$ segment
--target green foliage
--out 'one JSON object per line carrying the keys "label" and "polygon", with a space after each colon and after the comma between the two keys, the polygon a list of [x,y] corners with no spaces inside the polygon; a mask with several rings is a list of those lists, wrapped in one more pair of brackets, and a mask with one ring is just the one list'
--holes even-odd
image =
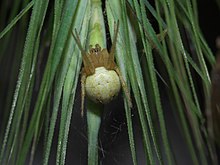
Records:
{"label": "green foliage", "polygon": [[[0,36],[0,65],[1,75],[0,88],[1,127],[0,138],[0,164],[25,164],[25,162],[33,163],[36,151],[39,145],[39,140],[44,134],[44,145],[41,162],[49,165],[49,159],[55,160],[57,164],[65,164],[68,138],[77,86],[79,80],[82,60],[80,52],[71,34],[75,29],[79,32],[81,40],[83,46],[88,49],[90,43],[94,43],[99,32],[96,28],[94,34],[90,34],[95,19],[100,19],[100,26],[103,31],[101,45],[107,45],[106,40],[105,27],[109,28],[111,38],[113,38],[115,21],[119,20],[119,32],[117,42],[116,61],[133,96],[133,109],[130,109],[124,96],[124,108],[126,116],[126,122],[133,164],[139,164],[132,117],[132,111],[136,111],[139,119],[143,138],[142,142],[146,157],[146,164],[177,164],[175,149],[169,138],[168,122],[165,117],[165,111],[172,111],[175,120],[180,130],[193,164],[211,164],[217,164],[214,147],[205,126],[205,115],[200,102],[202,98],[198,93],[202,93],[209,98],[210,94],[210,77],[208,72],[207,65],[214,66],[215,59],[202,34],[198,22],[197,1],[159,0],[153,5],[145,0],[107,0],[102,2],[106,17],[105,22],[101,13],[94,17],[94,5],[101,2],[97,0],[57,0],[53,1],[44,0],[22,1],[16,0],[9,9],[6,1],[1,3]],[[86,106],[88,110],[87,118],[88,132],[88,164],[98,164],[98,135],[101,122],[102,107],[89,102]],[[162,92],[167,94],[171,108],[167,110],[163,104]],[[56,137],[56,157],[51,158],[51,149]],[[155,31],[150,19],[155,19],[159,30]],[[164,34],[164,30],[168,32],[165,38],[159,38],[157,32]],[[195,78],[196,76],[202,81],[198,84],[203,87],[199,89]],[[58,137],[54,136],[56,127],[59,129]],[[186,33],[189,39],[184,41]],[[209,105],[208,98],[204,104]],[[194,51],[187,46],[188,43]],[[11,13],[7,16],[8,9]],[[101,10],[101,4],[97,7]]]}

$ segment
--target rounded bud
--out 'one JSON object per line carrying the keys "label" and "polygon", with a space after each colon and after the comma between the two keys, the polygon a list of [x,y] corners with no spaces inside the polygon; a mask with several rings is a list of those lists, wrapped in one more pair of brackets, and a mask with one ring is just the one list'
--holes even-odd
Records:
{"label": "rounded bud", "polygon": [[97,67],[94,74],[87,77],[86,79],[85,88],[87,96],[88,96],[92,101],[104,104],[108,103],[116,96],[117,96],[120,90],[121,86],[119,78],[117,74],[114,70],[108,70],[103,67]]}

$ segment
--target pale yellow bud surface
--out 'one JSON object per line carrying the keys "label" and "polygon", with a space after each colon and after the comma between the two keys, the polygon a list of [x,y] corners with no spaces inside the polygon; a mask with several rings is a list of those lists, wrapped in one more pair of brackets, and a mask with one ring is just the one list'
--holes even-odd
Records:
{"label": "pale yellow bud surface", "polygon": [[117,96],[120,90],[121,86],[119,78],[117,74],[114,70],[108,70],[103,67],[99,67],[95,69],[95,74],[91,75],[86,78],[85,89],[86,87],[86,93],[89,98],[95,102],[99,102],[100,103],[105,104],[109,102],[116,96]]}

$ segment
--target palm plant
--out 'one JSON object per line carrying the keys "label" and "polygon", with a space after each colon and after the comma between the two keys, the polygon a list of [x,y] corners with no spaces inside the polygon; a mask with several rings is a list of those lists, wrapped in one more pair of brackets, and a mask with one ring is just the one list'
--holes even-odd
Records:
{"label": "palm plant", "polygon": [[[131,159],[133,164],[140,164],[140,156],[137,151],[137,138],[134,127],[136,120],[140,125],[141,135],[140,142],[143,147],[144,162],[148,164],[177,164],[181,162],[178,158],[169,126],[169,122],[166,113],[172,113],[173,120],[181,134],[182,143],[186,144],[185,149],[192,164],[217,164],[214,142],[210,138],[205,123],[204,109],[208,109],[211,83],[207,65],[215,65],[215,59],[202,34],[198,22],[197,0],[186,1],[170,0],[161,0],[155,1],[153,6],[149,1],[138,0],[68,0],[54,1],[42,0],[22,1],[16,0],[9,7],[9,1],[1,2],[1,18],[0,26],[2,30],[0,34],[1,49],[0,58],[1,78],[1,126],[0,139],[1,145],[0,160],[1,164],[23,164],[27,161],[31,164],[36,163],[38,157],[40,163],[47,164],[56,160],[56,164],[65,164],[68,153],[68,137],[71,130],[71,123],[79,118],[85,127],[86,122],[80,118],[80,109],[77,103],[79,99],[77,89],[82,61],[81,53],[71,34],[75,29],[79,32],[82,44],[88,50],[90,44],[98,43],[104,47],[110,47],[114,32],[114,23],[119,20],[119,30],[116,48],[116,61],[127,83],[132,95],[133,108],[129,107],[126,97],[124,97],[124,106],[119,110],[125,112],[126,125],[128,137],[125,141],[129,142]],[[85,107],[86,111],[88,138],[88,164],[100,164],[99,149],[99,138],[100,126],[105,120],[103,116],[104,106],[88,100]],[[105,106],[113,110],[111,103]],[[151,23],[152,20],[156,22],[154,27]],[[206,101],[203,105],[201,99]]]}

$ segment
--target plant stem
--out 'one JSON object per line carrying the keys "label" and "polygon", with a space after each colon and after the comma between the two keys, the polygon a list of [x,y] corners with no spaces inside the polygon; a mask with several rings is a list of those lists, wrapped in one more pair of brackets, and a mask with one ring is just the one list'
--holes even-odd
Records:
{"label": "plant stem", "polygon": [[[88,99],[87,106],[87,114],[88,134],[88,165],[98,165],[98,136],[99,130],[101,123],[101,117],[103,109],[103,105],[95,103],[89,100]],[[100,0],[91,0],[91,16],[89,28],[89,42],[87,46],[93,46],[93,47],[97,44],[98,44],[102,47],[100,48],[105,48],[106,46],[106,40],[104,20],[102,12],[102,5]]]}

